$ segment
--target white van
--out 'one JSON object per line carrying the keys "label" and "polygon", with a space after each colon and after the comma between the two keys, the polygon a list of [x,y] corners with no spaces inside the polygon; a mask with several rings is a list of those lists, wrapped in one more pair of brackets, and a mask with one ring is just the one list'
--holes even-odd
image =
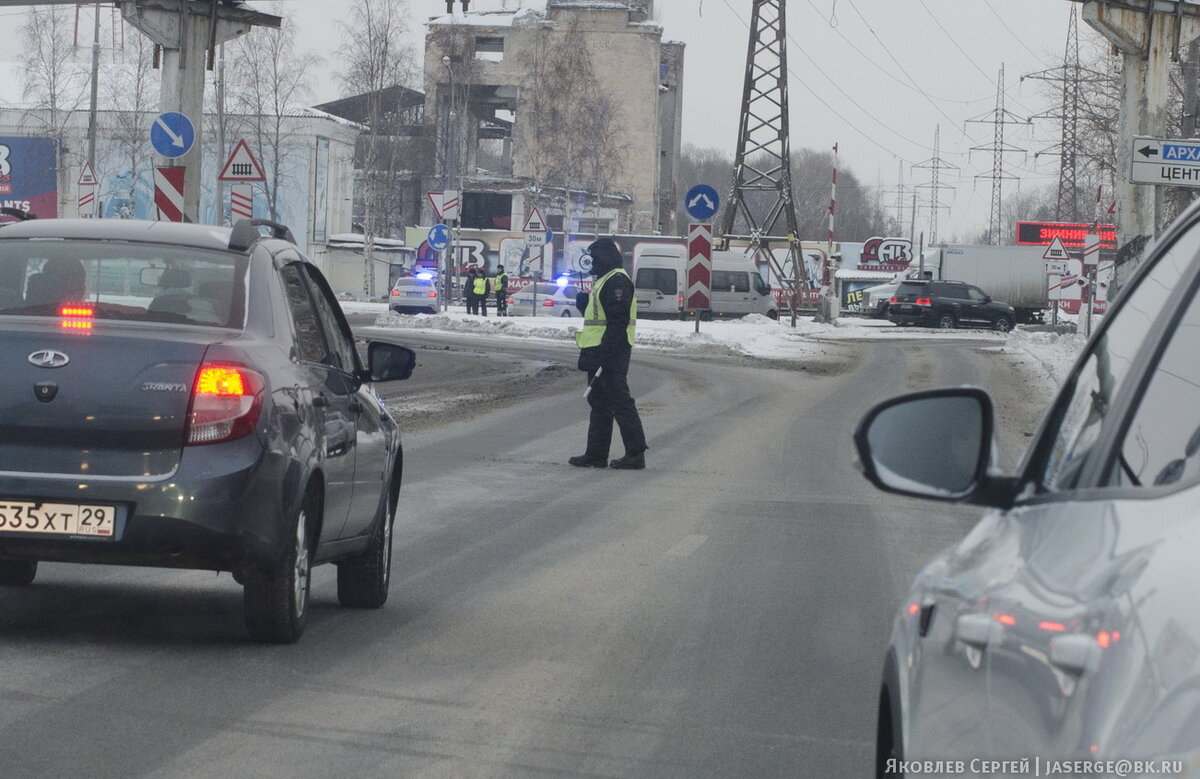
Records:
{"label": "white van", "polygon": [[644,318],[682,318],[684,309],[684,288],[686,276],[686,246],[674,244],[643,244],[636,245],[634,252],[634,282],[638,316]]}
{"label": "white van", "polygon": [[713,251],[711,282],[712,295],[711,297],[713,317],[736,317],[756,313],[775,319],[778,315],[776,300],[770,285],[762,278],[756,265],[743,250]]}
{"label": "white van", "polygon": [[[685,298],[686,290],[686,246],[663,244],[643,244],[636,247],[634,257],[634,282],[639,318],[686,318]],[[777,319],[777,307],[775,297],[769,285],[762,278],[754,262],[741,250],[713,251],[711,283],[712,317],[737,317],[755,313]]]}

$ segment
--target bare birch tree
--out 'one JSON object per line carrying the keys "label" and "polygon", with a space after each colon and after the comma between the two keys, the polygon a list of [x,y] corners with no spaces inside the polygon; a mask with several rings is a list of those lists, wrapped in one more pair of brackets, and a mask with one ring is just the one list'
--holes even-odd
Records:
{"label": "bare birch tree", "polygon": [[[147,144],[147,117],[158,108],[159,78],[154,66],[154,44],[145,36],[127,25],[124,46],[119,52],[105,82],[105,101],[112,111],[107,129],[108,162],[117,167],[121,187],[100,192],[101,197],[124,201],[115,214],[121,218],[135,218],[139,189],[150,199],[153,195],[153,155]],[[101,176],[101,182],[108,180]]]}
{"label": "bare birch tree", "polygon": [[339,52],[346,69],[340,77],[347,93],[363,95],[366,102],[365,120],[366,128],[361,137],[357,154],[364,216],[364,263],[363,294],[375,298],[374,241],[390,231],[394,215],[399,213],[401,193],[398,182],[404,162],[396,137],[401,119],[383,90],[412,82],[416,61],[413,47],[406,42],[411,11],[407,0],[354,0],[348,19],[343,25],[344,40]]}
{"label": "bare birch tree", "polygon": [[[304,160],[308,149],[296,147],[294,134],[288,131],[288,118],[311,92],[312,73],[322,60],[316,53],[297,51],[295,45],[295,26],[286,24],[280,29],[257,28],[231,44],[231,60],[228,67],[236,76],[229,79],[227,93],[230,106],[239,116],[231,124],[241,124],[250,136],[267,178],[263,185],[270,220],[280,219],[280,192],[299,183],[290,178],[289,169],[294,160]],[[269,12],[283,15],[282,5],[277,3]]]}
{"label": "bare birch tree", "polygon": [[567,199],[573,191],[596,195],[609,194],[622,183],[625,173],[622,163],[627,150],[620,136],[621,110],[619,102],[600,87],[590,53],[577,24],[564,31],[541,29],[526,62],[529,82],[524,110],[524,130],[521,136],[534,184],[534,205],[544,205],[545,189],[561,190]]}
{"label": "bare birch tree", "polygon": [[86,66],[75,57],[72,11],[65,6],[32,7],[20,32],[22,44],[18,60],[23,80],[23,97],[31,102],[35,109],[26,118],[38,130],[47,134],[55,143],[56,175],[60,202],[69,185],[66,176],[67,166],[63,158],[66,148],[67,128],[73,113],[81,107],[86,99],[89,80]]}

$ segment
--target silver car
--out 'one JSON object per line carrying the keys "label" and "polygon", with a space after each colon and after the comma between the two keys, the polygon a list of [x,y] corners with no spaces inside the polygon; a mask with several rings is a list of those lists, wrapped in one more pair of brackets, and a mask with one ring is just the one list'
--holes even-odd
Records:
{"label": "silver car", "polygon": [[416,313],[438,313],[440,299],[437,282],[432,274],[424,273],[416,276],[397,279],[389,295],[389,308],[394,312],[403,314]]}
{"label": "silver car", "polygon": [[868,412],[854,435],[866,478],[887,492],[989,507],[981,521],[958,545],[941,553],[916,579],[894,623],[879,694],[876,776],[926,773],[927,761],[978,774],[984,769],[971,761],[1028,761],[1027,774],[1200,776],[1200,563],[1200,225],[1200,210],[1192,208],[1162,237],[1082,353],[1014,475],[992,471],[993,406],[984,390],[968,388],[930,390],[886,401]]}
{"label": "silver car", "polygon": [[579,290],[576,286],[544,283],[530,284],[529,286],[509,298],[509,316],[534,316],[577,317],[581,316],[576,304],[576,296]]}

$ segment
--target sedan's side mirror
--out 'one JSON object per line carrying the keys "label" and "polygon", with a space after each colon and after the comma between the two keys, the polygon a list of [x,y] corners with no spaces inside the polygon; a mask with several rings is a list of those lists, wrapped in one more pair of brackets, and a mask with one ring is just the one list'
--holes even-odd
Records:
{"label": "sedan's side mirror", "polygon": [[996,506],[1011,505],[1016,480],[992,478],[988,476],[994,426],[994,412],[990,397],[980,388],[963,387],[918,392],[897,397],[879,404],[867,413],[853,435],[865,476],[878,487],[889,492],[944,501],[964,501]]}
{"label": "sedan's side mirror", "polygon": [[382,342],[373,341],[368,344],[368,366],[369,380],[373,382],[380,382],[407,379],[411,374],[416,364],[416,355],[414,351],[403,346]]}

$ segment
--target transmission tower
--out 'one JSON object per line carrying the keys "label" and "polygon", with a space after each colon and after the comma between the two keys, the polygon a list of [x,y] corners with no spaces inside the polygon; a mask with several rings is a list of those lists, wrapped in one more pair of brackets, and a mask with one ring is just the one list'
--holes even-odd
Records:
{"label": "transmission tower", "polygon": [[[929,246],[935,245],[938,241],[938,211],[947,207],[940,202],[940,192],[943,186],[940,181],[940,174],[942,169],[952,169],[957,170],[959,167],[940,158],[940,125],[935,127],[934,146],[934,156],[927,160],[912,167],[916,169],[926,169],[931,171],[931,183],[917,185],[918,188],[930,188]],[[945,188],[954,189],[947,185]]]}
{"label": "transmission tower", "polygon": [[1066,47],[1062,67],[1038,72],[1022,77],[1059,83],[1061,91],[1061,106],[1057,112],[1052,111],[1035,117],[1053,119],[1061,123],[1061,139],[1059,143],[1035,154],[1035,158],[1045,154],[1056,154],[1060,156],[1060,170],[1056,209],[1056,218],[1061,221],[1076,223],[1083,221],[1079,200],[1079,191],[1077,177],[1078,133],[1081,105],[1081,86],[1083,79],[1083,69],[1080,62],[1077,7],[1072,4]]}
{"label": "transmission tower", "polygon": [[[749,40],[734,177],[729,205],[724,212],[720,240],[727,244],[729,237],[747,237],[757,265],[770,267],[779,287],[789,293],[793,315],[799,303],[799,291],[810,286],[798,240],[798,224],[792,195],[789,135],[785,0],[754,0]],[[787,245],[791,264],[791,274],[771,251],[772,245]],[[733,236],[735,221],[741,215],[749,235]],[[769,198],[754,197],[756,193],[772,193],[775,201],[765,208]],[[781,222],[786,231],[785,236],[779,233]]]}
{"label": "transmission tower", "polygon": [[992,244],[999,245],[1002,241],[1002,190],[1004,180],[1015,180],[1016,177],[1004,174],[1004,154],[1027,151],[1006,143],[1004,137],[1004,127],[1009,124],[1019,124],[1028,125],[1032,121],[1021,119],[1005,109],[1005,67],[1003,63],[998,74],[996,106],[989,119],[972,119],[967,122],[992,124],[994,128],[994,140],[991,146],[972,147],[971,151],[991,151],[993,155],[993,167],[991,171],[975,178],[992,178],[991,212],[989,222],[990,240]]}

